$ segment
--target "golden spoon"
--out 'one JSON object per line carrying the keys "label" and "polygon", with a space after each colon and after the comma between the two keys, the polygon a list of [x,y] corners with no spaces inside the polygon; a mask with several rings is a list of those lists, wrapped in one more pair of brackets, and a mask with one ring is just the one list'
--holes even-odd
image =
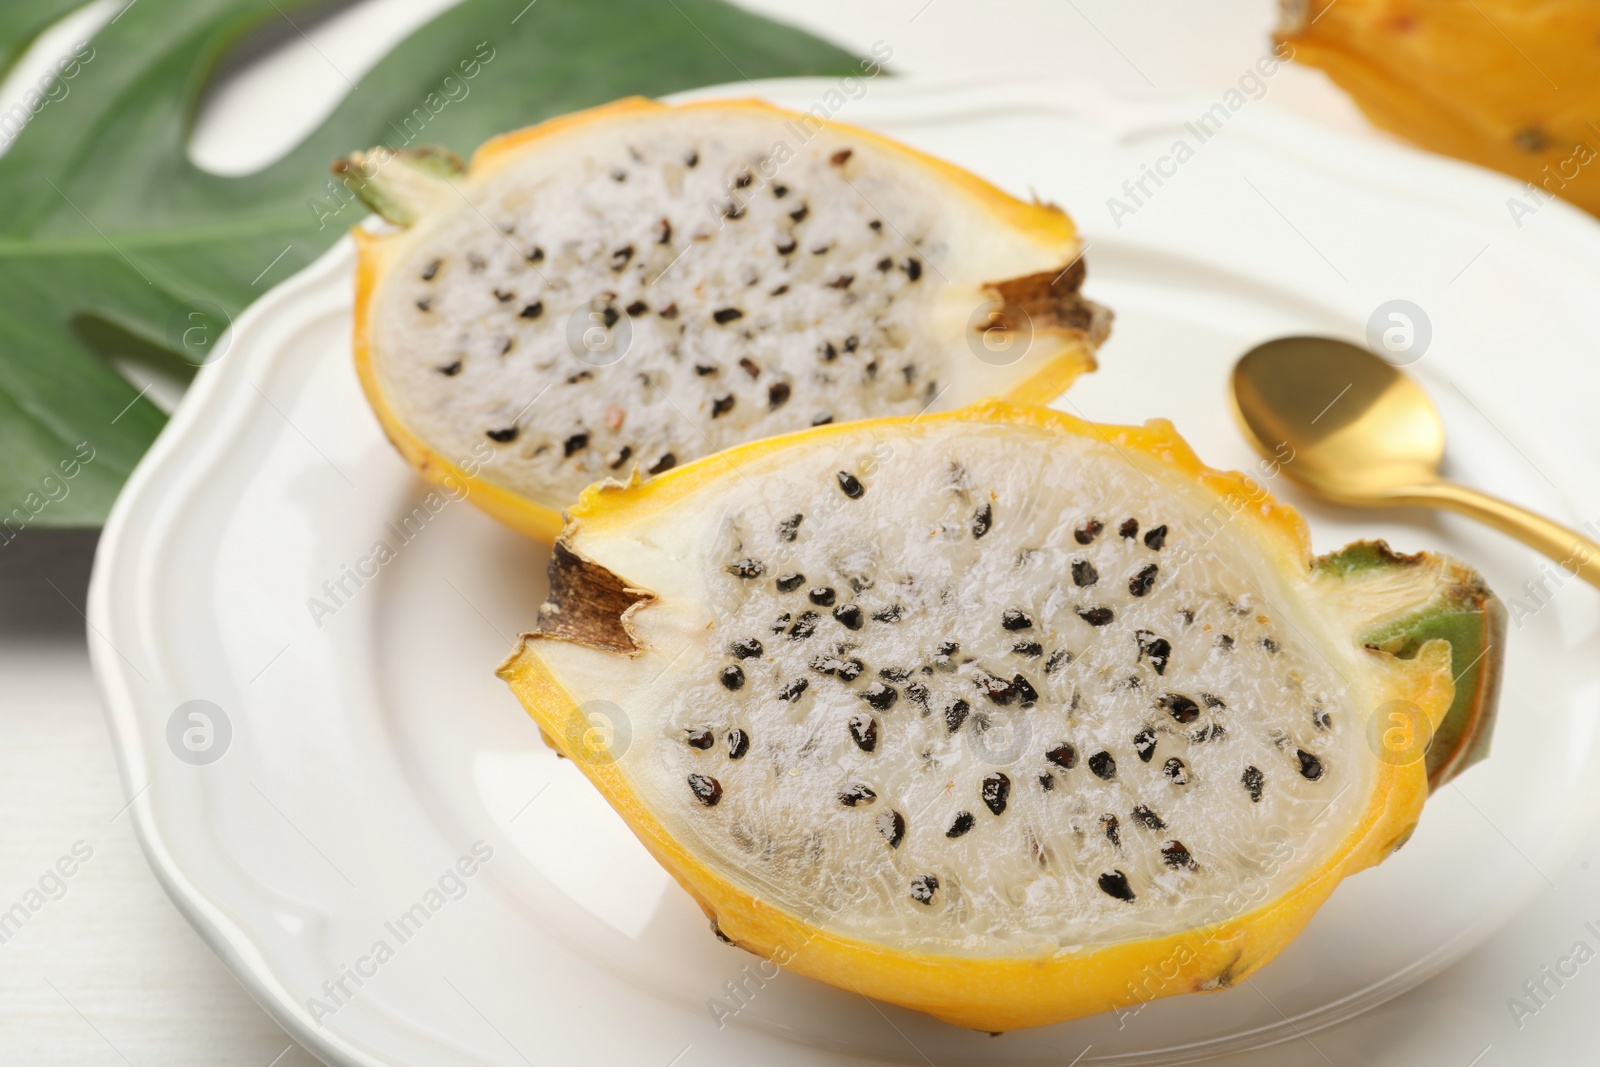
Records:
{"label": "golden spoon", "polygon": [[1356,506],[1417,506],[1442,508],[1475,518],[1524,543],[1593,585],[1600,586],[1600,545],[1568,528],[1518,506],[1441,478],[1438,471],[1444,448],[1444,428],[1438,412],[1425,391],[1400,370],[1363,347],[1331,338],[1302,336],[1277,339],[1253,348],[1236,363],[1230,385],[1235,415],[1253,446],[1297,482],[1335,501]]}

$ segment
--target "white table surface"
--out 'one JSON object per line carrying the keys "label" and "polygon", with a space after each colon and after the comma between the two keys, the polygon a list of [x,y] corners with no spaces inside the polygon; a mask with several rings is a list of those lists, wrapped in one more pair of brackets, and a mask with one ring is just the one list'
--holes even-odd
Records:
{"label": "white table surface", "polygon": [[[54,899],[0,946],[0,1065],[205,1065],[209,1067],[309,1067],[317,1062],[262,1012],[186,924],[151,875],[131,832],[97,693],[89,670],[81,614],[94,541],[92,532],[31,531],[0,550],[0,866],[0,911],[20,899],[65,854],[93,850]],[[1220,95],[1263,52],[1274,14],[1270,0],[744,0],[747,4],[862,51],[881,40],[893,47],[892,66],[905,73],[1012,76],[1034,74]],[[1530,909],[1449,972],[1354,1022],[1236,1061],[1250,1067],[1287,1063],[1459,1067],[1597,1062],[1590,1014],[1600,1002],[1600,963],[1586,964],[1559,986],[1540,973],[1569,954],[1579,939],[1600,948],[1585,922],[1600,924],[1600,875],[1590,867],[1600,840],[1593,831],[1565,869],[1544,871],[1552,886]],[[193,155],[205,166],[236,173],[265,163],[314,125],[391,44],[453,0],[369,0],[344,6],[324,5],[322,21],[282,26],[212,93],[199,121]],[[1288,67],[1271,81],[1270,101],[1349,131],[1370,131],[1357,112],[1314,71]],[[111,17],[123,0],[102,0],[80,23]],[[1538,1011],[1516,1018],[1507,1002],[1515,996]],[[1522,986],[1543,980],[1548,994],[1531,1001]],[[1,108],[22,78],[0,87]],[[1096,205],[1069,205],[1080,216],[1102,209]],[[82,34],[70,25],[56,39]]]}

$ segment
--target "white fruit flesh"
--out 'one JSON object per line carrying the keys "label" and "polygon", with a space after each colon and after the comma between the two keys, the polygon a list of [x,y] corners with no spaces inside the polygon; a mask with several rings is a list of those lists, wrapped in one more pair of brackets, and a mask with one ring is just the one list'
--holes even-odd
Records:
{"label": "white fruit flesh", "polygon": [[[985,284],[1067,267],[1078,253],[1001,223],[981,198],[955,194],[948,178],[874,142],[758,108],[651,110],[579,126],[482,166],[433,198],[386,262],[370,315],[374,371],[387,401],[408,431],[451,459],[492,452],[484,477],[557,509],[598,477],[663,470],[739,442],[815,424],[958,405],[1017,386],[1062,346],[1040,340],[1016,363],[974,354],[969,318],[994,297]],[[1092,308],[1096,318],[1086,352],[1105,330],[1105,314]]]}
{"label": "white fruit flesh", "polygon": [[[1190,476],[1092,437],[947,421],[866,429],[758,456],[663,512],[587,533],[580,520],[565,541],[576,552],[655,595],[627,615],[641,654],[629,658],[561,641],[541,641],[538,651],[576,702],[614,701],[632,735],[616,764],[657,819],[702,862],[784,910],[839,934],[921,952],[1005,957],[1153,936],[1238,916],[1291,888],[1347,837],[1368,801],[1377,767],[1363,730],[1371,683],[1360,650],[1304,572],[1284,573],[1251,524],[1238,521]],[[984,676],[1012,684],[1008,705],[985,696]],[[874,707],[872,685],[894,690],[892,706]],[[839,798],[864,784],[875,795],[849,806]],[[738,729],[749,748],[732,759],[729,734]],[[960,700],[970,709],[954,732],[949,708]],[[731,665],[744,675],[736,691],[720,680]],[[731,650],[753,638],[762,652],[743,658]],[[860,496],[845,494],[839,471],[859,481]],[[805,580],[784,593],[777,581],[792,573]],[[1007,779],[1003,808],[996,800],[996,774]],[[1037,697],[1017,694],[1019,674]]]}

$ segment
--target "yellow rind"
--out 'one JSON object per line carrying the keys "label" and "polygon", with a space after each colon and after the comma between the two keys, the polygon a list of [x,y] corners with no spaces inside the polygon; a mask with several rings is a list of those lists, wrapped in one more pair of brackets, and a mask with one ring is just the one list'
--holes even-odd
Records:
{"label": "yellow rind", "polygon": [[[373,366],[371,307],[375,291],[406,240],[408,230],[377,233],[359,226],[351,231],[359,254],[355,280],[354,360],[362,389],[385,434],[403,456],[425,479],[465,492],[474,504],[511,528],[539,541],[552,542],[562,529],[561,512],[464,471],[410,431],[384,395]],[[1005,226],[1032,239],[1039,246],[1068,259],[1080,252],[1079,234],[1069,215],[1053,204],[1020,201],[985,180],[950,163],[863,129],[830,121],[821,125],[914,163],[983,206]],[[652,111],[738,109],[814,124],[819,120],[754,99],[718,100],[671,105],[641,97],[631,97],[491,138],[474,152],[464,182],[492,175],[533,144],[576,129]],[[1004,396],[1019,403],[1046,403],[1066,390],[1077,377],[1097,368],[1092,348],[1076,338],[1064,338],[1064,349]]]}
{"label": "yellow rind", "polygon": [[[808,976],[879,999],[928,1013],[955,1025],[993,1032],[1043,1025],[1181,993],[1224,988],[1250,975],[1291,941],[1342,879],[1386,858],[1413,830],[1429,790],[1423,763],[1379,763],[1368,805],[1345,841],[1291,890],[1240,915],[1160,939],[1119,942],[1028,958],[979,958],[923,955],[837,935],[808,924],[723,878],[688,852],[641,802],[615,764],[575,751],[569,738],[585,737],[587,722],[542,657],[539,639],[527,634],[499,671],[546,736],[585,773],[653,855],[698,903],[725,936],[748,950]],[[920,420],[1022,425],[1100,438],[1168,465],[1218,494],[1241,493],[1255,503],[1238,514],[1263,531],[1270,549],[1303,570],[1309,559],[1309,535],[1297,512],[1272,500],[1243,475],[1208,469],[1164,420],[1137,427],[1099,426],[1047,409],[992,402]],[[612,535],[649,522],[706,484],[771,451],[862,430],[862,423],[832,426],[750,443],[687,465],[647,484],[592,486],[571,513],[573,527]],[[1453,700],[1449,643],[1431,640],[1409,661],[1369,651],[1378,700],[1410,700],[1437,726]],[[911,419],[884,419],[867,425],[891,427]]]}

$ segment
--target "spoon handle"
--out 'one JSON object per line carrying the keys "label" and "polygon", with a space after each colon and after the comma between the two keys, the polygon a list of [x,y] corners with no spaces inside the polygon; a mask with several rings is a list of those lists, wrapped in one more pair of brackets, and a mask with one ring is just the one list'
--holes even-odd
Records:
{"label": "spoon handle", "polygon": [[1506,534],[1554,561],[1565,570],[1600,588],[1600,544],[1558,523],[1521,507],[1459,484],[1441,481],[1407,490],[1404,495],[1412,502],[1441,507],[1476,519]]}

